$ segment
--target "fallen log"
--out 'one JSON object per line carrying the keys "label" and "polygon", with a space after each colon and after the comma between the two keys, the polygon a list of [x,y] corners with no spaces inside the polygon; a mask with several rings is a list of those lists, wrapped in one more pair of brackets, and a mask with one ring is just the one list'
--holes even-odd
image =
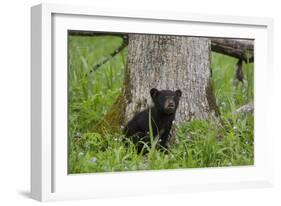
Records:
{"label": "fallen log", "polygon": [[211,38],[211,50],[215,52],[230,56],[237,58],[246,62],[253,62],[254,60],[254,41],[252,40],[233,39],[221,38]]}
{"label": "fallen log", "polygon": [[253,113],[254,111],[254,105],[253,103],[249,103],[245,105],[244,105],[241,107],[237,109],[236,109],[234,113],[237,114],[243,114],[243,115],[247,113]]}

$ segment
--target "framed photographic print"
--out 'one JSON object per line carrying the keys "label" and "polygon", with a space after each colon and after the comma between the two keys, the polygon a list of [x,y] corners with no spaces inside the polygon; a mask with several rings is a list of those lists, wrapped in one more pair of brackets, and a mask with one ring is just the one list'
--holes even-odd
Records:
{"label": "framed photographic print", "polygon": [[31,193],[33,198],[42,201],[104,197],[186,191],[203,191],[253,187],[264,187],[272,185],[272,139],[268,118],[270,99],[268,91],[273,73],[272,62],[272,20],[267,18],[239,17],[136,11],[128,11],[49,4],[42,4],[31,8],[32,88],[32,110]]}

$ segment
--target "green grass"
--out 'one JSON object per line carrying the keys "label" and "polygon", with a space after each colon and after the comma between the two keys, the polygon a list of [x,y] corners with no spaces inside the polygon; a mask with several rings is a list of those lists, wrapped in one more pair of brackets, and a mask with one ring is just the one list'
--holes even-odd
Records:
{"label": "green grass", "polygon": [[233,166],[242,165],[252,165],[254,160],[254,139],[253,135],[254,125],[254,119],[252,115],[241,116],[233,114],[234,110],[253,100],[253,64],[244,64],[243,69],[245,79],[243,84],[234,85],[236,59],[212,52],[212,82],[217,103],[221,112],[221,117],[224,121],[223,127],[208,121],[201,121],[195,120],[178,125],[175,141],[170,147],[167,153],[158,150],[152,145],[147,155],[138,154],[134,144],[128,140],[124,141],[123,135],[119,133],[99,133],[91,131],[92,126],[100,121],[119,95],[124,81],[124,70],[126,63],[127,50],[126,49],[95,71],[89,74],[92,67],[104,59],[121,44],[121,38],[108,36],[90,37],[77,37],[69,36],[69,45],[68,100],[69,120],[68,136],[69,148],[68,157],[69,173],[85,173],[142,170],[171,169],[184,168]]}

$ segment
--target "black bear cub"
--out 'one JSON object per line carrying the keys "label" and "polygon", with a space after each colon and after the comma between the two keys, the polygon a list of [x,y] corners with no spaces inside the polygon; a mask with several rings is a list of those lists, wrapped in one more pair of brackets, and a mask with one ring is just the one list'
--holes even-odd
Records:
{"label": "black bear cub", "polygon": [[[154,88],[150,89],[150,94],[154,104],[153,108],[150,108],[151,112],[151,123],[153,132],[154,140],[157,136],[161,148],[167,148],[167,144],[172,124],[175,118],[175,114],[179,104],[179,100],[182,94],[181,90],[172,91],[170,90],[162,90],[160,91]],[[143,148],[144,144],[150,145],[149,128],[149,109],[148,109],[136,114],[128,123],[125,127],[124,130],[126,137],[131,138],[133,142],[136,146],[139,154]]]}

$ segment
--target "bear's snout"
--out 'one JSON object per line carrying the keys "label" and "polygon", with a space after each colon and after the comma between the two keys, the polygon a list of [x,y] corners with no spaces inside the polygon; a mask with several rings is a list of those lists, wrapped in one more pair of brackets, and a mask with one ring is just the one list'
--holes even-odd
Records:
{"label": "bear's snout", "polygon": [[176,105],[174,99],[172,98],[168,99],[165,101],[165,103],[164,107],[165,113],[170,114],[174,113],[176,109]]}
{"label": "bear's snout", "polygon": [[171,101],[168,101],[168,103],[167,107],[170,108],[174,108],[175,107],[175,103],[172,99]]}

